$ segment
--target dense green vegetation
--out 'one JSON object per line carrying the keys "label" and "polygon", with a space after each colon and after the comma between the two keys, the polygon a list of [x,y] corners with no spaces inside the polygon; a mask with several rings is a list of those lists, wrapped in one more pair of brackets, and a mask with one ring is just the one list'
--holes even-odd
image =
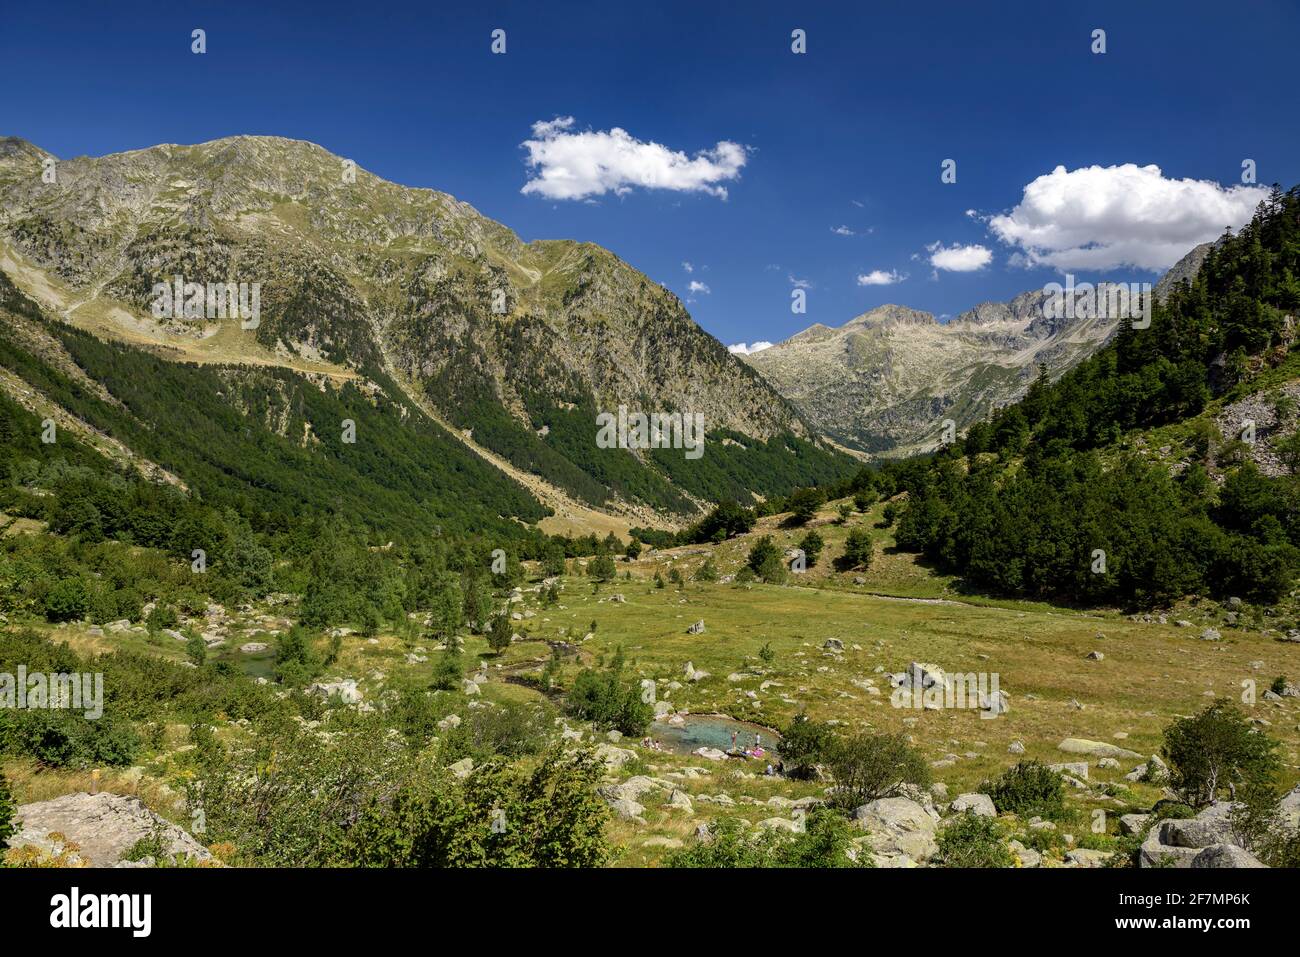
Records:
{"label": "dense green vegetation", "polygon": [[1300,565],[1300,478],[1262,476],[1250,461],[1231,463],[1221,489],[1207,476],[1208,454],[1173,476],[1169,469],[1113,446],[1126,433],[1197,416],[1211,399],[1229,400],[1246,392],[1257,378],[1284,360],[1292,332],[1289,319],[1300,309],[1300,190],[1272,195],[1238,236],[1224,236],[1196,277],[1153,306],[1149,329],[1124,327],[1113,342],[1053,384],[1040,378],[1023,401],[972,427],[965,438],[927,462],[894,468],[897,486],[910,494],[897,534],[897,543],[963,575],[970,585],[999,593],[1063,598],[1091,604],[1156,605],[1193,593],[1243,596],[1270,603],[1286,593]]}

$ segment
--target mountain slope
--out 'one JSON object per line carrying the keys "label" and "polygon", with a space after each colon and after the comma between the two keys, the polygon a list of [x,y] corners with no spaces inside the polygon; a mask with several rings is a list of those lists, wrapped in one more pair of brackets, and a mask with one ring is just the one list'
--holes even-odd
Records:
{"label": "mountain slope", "polygon": [[[583,504],[653,518],[656,512],[688,514],[718,492],[744,499],[842,472],[845,458],[817,444],[801,418],[766,382],[695,325],[676,297],[601,247],[568,241],[522,242],[513,232],[446,194],[388,183],[309,143],[270,137],[234,137],[195,146],[166,145],[103,157],[56,161],[54,184],[40,176],[51,156],[19,139],[0,139],[0,264],[22,289],[82,328],[171,356],[207,362],[276,365],[370,388],[382,379],[397,387],[392,401],[417,400],[491,452]],[[663,455],[595,447],[595,415],[622,405],[646,412],[697,412],[705,415],[708,453],[697,462],[662,465]],[[180,275],[188,282],[260,283],[260,322],[251,330],[229,320],[153,319],[154,285]],[[737,437],[749,460],[783,467],[738,469],[733,455],[715,454],[727,437]]]}

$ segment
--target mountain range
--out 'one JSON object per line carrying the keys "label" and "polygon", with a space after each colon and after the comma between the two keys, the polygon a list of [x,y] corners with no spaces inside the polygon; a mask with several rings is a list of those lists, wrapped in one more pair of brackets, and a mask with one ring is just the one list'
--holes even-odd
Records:
{"label": "mountain range", "polygon": [[[1119,325],[1118,319],[1077,315],[1084,310],[1059,310],[1061,317],[1046,308],[1050,295],[1041,289],[1026,292],[1007,302],[983,302],[943,324],[930,313],[891,304],[872,309],[837,328],[816,324],[769,348],[744,357],[808,418],[813,427],[847,448],[866,454],[899,457],[931,450],[943,441],[946,423],[959,432],[992,411],[1020,399],[1041,372],[1054,379],[1096,351],[1112,337]],[[1152,291],[1162,297],[1172,283],[1193,276],[1212,244],[1201,245],[1184,257]]]}

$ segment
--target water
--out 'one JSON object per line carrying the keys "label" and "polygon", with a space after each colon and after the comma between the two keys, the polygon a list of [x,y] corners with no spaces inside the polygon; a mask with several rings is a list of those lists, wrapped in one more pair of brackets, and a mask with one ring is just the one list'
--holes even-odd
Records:
{"label": "water", "polygon": [[669,750],[675,753],[688,754],[701,747],[709,747],[728,752],[732,745],[732,732],[737,734],[736,742],[737,748],[752,749],[755,744],[756,736],[761,736],[761,741],[767,757],[775,754],[774,748],[780,737],[772,730],[759,725],[734,720],[723,716],[701,715],[687,715],[683,726],[675,727],[658,720],[650,727],[650,736],[662,743]]}

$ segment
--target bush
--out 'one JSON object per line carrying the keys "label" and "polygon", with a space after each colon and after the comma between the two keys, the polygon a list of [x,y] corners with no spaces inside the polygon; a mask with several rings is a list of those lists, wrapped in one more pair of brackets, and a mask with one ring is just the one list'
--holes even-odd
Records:
{"label": "bush", "polygon": [[609,814],[596,790],[605,768],[590,750],[571,753],[558,748],[552,750],[530,771],[492,761],[478,767],[464,782],[445,774],[410,774],[395,795],[375,793],[329,863],[346,866],[443,868],[460,867],[601,867],[610,855],[604,828]]}
{"label": "bush", "polygon": [[844,868],[872,866],[870,855],[864,852],[856,862],[850,855],[853,837],[859,836],[843,817],[827,809],[816,809],[806,817],[804,834],[789,834],[766,829],[756,833],[751,832],[744,821],[732,818],[716,820],[710,824],[711,839],[700,841],[688,848],[673,853],[666,860],[666,866],[680,868]]}
{"label": "bush", "polygon": [[815,566],[824,547],[824,538],[815,530],[809,530],[804,536],[798,546],[804,553],[807,565],[810,568]]}
{"label": "bush", "polygon": [[764,565],[774,559],[779,563],[781,559],[781,551],[775,544],[770,535],[764,535],[757,540],[750,550],[747,557],[747,565],[758,577],[763,577],[763,569]]}
{"label": "bush", "polygon": [[0,751],[31,756],[43,764],[57,768],[83,769],[100,765],[125,766],[132,764],[140,745],[140,739],[129,724],[106,713],[96,720],[87,720],[82,711],[30,709],[16,712],[11,723],[0,728]]}
{"label": "bush", "polygon": [[873,548],[870,534],[864,529],[856,528],[851,530],[846,540],[844,553],[836,562],[837,566],[841,571],[864,570],[869,568],[872,560]]}
{"label": "bush", "polygon": [[8,783],[3,774],[0,772],[0,846],[3,846],[10,836],[16,832],[16,828],[13,823],[16,806]]}
{"label": "bush", "polygon": [[510,618],[507,613],[502,613],[493,618],[487,637],[489,647],[498,655],[502,654],[510,645],[512,638],[512,627]]}
{"label": "bush", "polygon": [[994,818],[980,816],[968,811],[950,820],[941,830],[937,838],[940,860],[943,867],[980,868],[1010,867],[1014,865],[1014,857],[1003,839],[1002,829]]}
{"label": "bush", "polygon": [[605,552],[591,559],[587,566],[587,572],[588,576],[601,582],[607,582],[613,580],[617,573],[613,557]]}
{"label": "bush", "polygon": [[459,640],[452,638],[447,640],[446,644],[435,666],[430,687],[436,690],[452,691],[460,689],[464,676],[464,668]]}
{"label": "bush", "polygon": [[696,570],[692,577],[694,580],[704,582],[716,582],[719,576],[716,568],[711,557],[710,557]]}
{"label": "bush", "polygon": [[1060,775],[1036,760],[1020,761],[993,781],[985,781],[978,790],[990,796],[999,812],[1016,814],[1021,817],[1039,816],[1051,820],[1060,820],[1065,814],[1065,793],[1063,780]]}
{"label": "bush", "polygon": [[1237,787],[1245,785],[1258,787],[1267,784],[1278,769],[1277,743],[1264,734],[1256,733],[1244,715],[1228,699],[1219,699],[1192,717],[1177,720],[1165,730],[1162,752],[1170,767],[1170,785],[1183,800],[1194,807],[1205,807],[1225,791],[1235,800]]}
{"label": "bush", "polygon": [[578,674],[568,700],[570,710],[577,716],[602,728],[613,728],[625,735],[638,737],[644,734],[653,718],[653,705],[642,701],[639,688],[624,682],[617,667],[601,671],[586,668]]}
{"label": "bush", "polygon": [[861,734],[850,738],[837,740],[826,749],[826,762],[835,781],[832,802],[841,808],[852,809],[876,799],[894,795],[905,783],[925,788],[930,782],[929,766],[920,751],[910,745],[902,734]]}
{"label": "bush", "polygon": [[810,778],[814,774],[816,765],[824,761],[835,739],[832,727],[826,723],[813,721],[803,712],[799,712],[781,732],[781,742],[779,751],[785,772],[790,777],[802,779]]}
{"label": "bush", "polygon": [[44,598],[44,612],[47,619],[52,622],[65,622],[83,618],[90,602],[85,583],[81,578],[64,578],[57,581],[51,586]]}

